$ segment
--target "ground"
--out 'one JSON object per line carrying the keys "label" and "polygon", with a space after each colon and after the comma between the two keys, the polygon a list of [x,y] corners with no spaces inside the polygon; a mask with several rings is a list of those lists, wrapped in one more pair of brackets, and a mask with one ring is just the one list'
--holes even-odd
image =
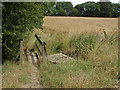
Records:
{"label": "ground", "polygon": [[30,69],[31,72],[30,75],[31,73],[30,78],[30,83],[24,85],[22,88],[43,88],[43,87],[40,82],[41,82],[39,78],[39,70],[36,68],[38,67],[36,67],[32,64],[29,63],[31,68]]}

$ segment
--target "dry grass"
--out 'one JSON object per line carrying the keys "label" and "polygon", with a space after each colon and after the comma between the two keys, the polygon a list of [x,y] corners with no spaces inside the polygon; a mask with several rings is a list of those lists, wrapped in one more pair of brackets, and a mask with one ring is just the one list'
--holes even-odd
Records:
{"label": "dry grass", "polygon": [[93,33],[102,34],[103,36],[103,31],[104,29],[107,33],[111,33],[119,31],[118,30],[118,19],[116,18],[92,18],[86,17],[88,18],[84,17],[45,17],[44,20],[43,28],[45,29],[45,32],[51,32],[49,33],[54,32],[54,33],[56,32],[61,33],[59,32],[66,33],[73,33],[77,34],[75,33],[79,34],[83,32],[86,33]]}
{"label": "dry grass", "polygon": [[19,88],[24,85],[24,84],[29,83],[30,79],[30,68],[29,64],[26,64],[26,63],[23,65],[15,65],[17,64],[10,61],[8,61],[4,63],[2,67],[2,88]]}
{"label": "dry grass", "polygon": [[[112,88],[117,87],[117,82],[118,84],[117,78],[118,72],[118,64],[117,66],[118,60],[118,53],[117,48],[118,44],[117,40],[118,26],[118,19],[116,18],[104,18],[74,17],[45,17],[44,19],[43,30],[41,30],[45,33],[44,37],[45,36],[44,40],[46,41],[47,45],[47,50],[48,54],[54,54],[52,53],[62,52],[68,55],[73,53],[72,57],[76,58],[80,62],[76,63],[73,63],[61,65],[44,64],[40,65],[41,76],[43,79],[43,83],[48,87],[54,87],[75,88],[101,88],[99,87],[106,88]],[[87,49],[90,43],[89,42],[90,40],[97,43],[93,44],[95,43],[91,43],[95,46],[92,51],[88,49]],[[77,53],[81,56],[77,57],[75,55],[77,48],[75,47],[78,47],[78,51],[82,50],[84,50]],[[87,54],[83,53],[84,57],[88,57],[86,59],[82,58],[80,53],[86,51],[87,51]],[[90,38],[91,36],[96,38],[91,39]],[[82,45],[82,49],[81,48]]]}

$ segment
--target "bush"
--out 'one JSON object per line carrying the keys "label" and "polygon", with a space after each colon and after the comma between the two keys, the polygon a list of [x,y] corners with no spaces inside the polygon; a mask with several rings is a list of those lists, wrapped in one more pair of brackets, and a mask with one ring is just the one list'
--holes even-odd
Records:
{"label": "bush", "polygon": [[2,20],[3,36],[2,46],[3,50],[3,59],[10,58],[12,59],[16,56],[19,51],[19,43],[20,39],[24,39],[23,38],[27,37],[27,34],[25,37],[26,32],[29,31],[33,30],[34,26],[36,28],[40,28],[43,22],[43,18],[44,10],[40,8],[44,7],[43,6],[42,3],[26,2],[14,2],[8,3],[10,2],[5,2],[4,4],[3,2],[3,7]]}

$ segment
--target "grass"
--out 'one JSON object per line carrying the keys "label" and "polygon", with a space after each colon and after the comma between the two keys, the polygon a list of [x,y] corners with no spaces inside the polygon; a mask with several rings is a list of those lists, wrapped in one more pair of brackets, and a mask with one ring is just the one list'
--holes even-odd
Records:
{"label": "grass", "polygon": [[43,62],[37,65],[41,73],[39,77],[43,79],[42,81],[44,85],[44,86],[54,88],[113,88],[117,87],[118,81],[118,50],[117,45],[118,47],[117,26],[117,19],[107,19],[103,18],[99,19],[95,18],[74,18],[68,17],[70,18],[58,17],[45,17],[45,21],[43,27],[43,32],[47,35],[43,35],[47,38],[42,39],[47,42],[47,47],[46,45],[48,55],[61,52],[67,55],[76,59],[76,62],[72,62],[63,64],[52,64],[48,62]]}
{"label": "grass", "polygon": [[62,33],[60,32],[65,33],[72,33],[73,35],[73,33],[77,34],[75,33],[79,34],[87,32],[89,34],[93,33],[100,34],[102,37],[103,33],[103,29],[104,30],[108,33],[107,34],[112,32],[112,33],[117,31],[118,29],[118,18],[98,18],[82,17],[45,17],[44,19],[43,28],[46,33]]}
{"label": "grass", "polygon": [[[86,40],[86,37],[82,35],[82,36],[78,37],[73,45],[71,45],[74,40],[71,43],[71,41],[73,38],[72,36],[70,40],[70,45],[66,46],[68,50],[67,52],[66,50],[66,54],[69,53],[74,53],[73,56],[73,57],[78,58],[78,61],[64,64],[55,64],[55,65],[48,62],[39,63],[41,64],[38,66],[40,71],[41,72],[40,77],[43,78],[43,84],[48,87],[54,88],[101,88],[99,87],[106,88],[113,88],[117,86],[118,80],[117,82],[118,74],[118,66],[117,47],[117,42],[113,42],[115,43],[111,45],[109,41],[103,43],[100,47],[99,46],[97,39],[97,37],[95,40],[93,35],[92,39],[88,36],[87,35],[88,40]],[[53,53],[56,53],[56,47],[62,47],[58,49],[60,50],[64,53],[64,47],[59,43],[63,43],[62,41],[58,43],[53,50]],[[83,45],[84,47],[85,48],[79,47],[75,47],[77,46],[81,46],[79,45],[80,39],[79,41],[80,37],[82,40],[81,45]],[[69,48],[72,46],[76,48],[73,49],[73,51],[69,52]],[[90,45],[93,44],[94,48],[91,49],[91,47]],[[88,53],[83,53],[88,50]],[[78,56],[75,56],[75,54],[78,54]],[[84,46],[84,44],[87,45],[89,46],[86,46]],[[79,52],[73,52],[76,51],[78,51]],[[68,54],[68,55],[72,56],[69,54]],[[101,42],[100,40],[99,43]],[[98,46],[99,48],[98,50]],[[78,40],[78,43],[77,41]],[[86,57],[88,58],[85,58]]]}
{"label": "grass", "polygon": [[[99,87],[106,88],[112,88],[116,86],[117,86],[118,81],[117,80],[117,60],[111,61],[113,60],[106,61],[101,62],[103,63],[98,63],[102,61],[99,61],[99,62],[92,60],[87,61],[81,60],[79,60],[75,62],[69,62],[65,64],[52,64],[48,62],[44,62],[40,64],[39,63],[40,76],[43,80],[42,82],[44,86],[46,86],[50,88],[101,88]],[[107,60],[107,58],[104,58],[105,61],[105,59]],[[100,56],[99,54],[98,56]]]}
{"label": "grass", "polygon": [[[44,18],[45,22],[44,23],[42,32],[39,30],[35,29],[29,38],[25,40],[25,45],[29,50],[33,50],[34,52],[38,52],[34,44],[36,40],[33,34],[37,33],[40,37],[41,35],[41,40],[45,41],[46,42],[46,46],[47,52],[48,55],[62,52],[63,53],[75,59],[76,59],[76,61],[63,64],[53,64],[49,62],[46,61],[38,63],[37,66],[39,68],[40,72],[40,82],[42,78],[42,83],[44,87],[53,88],[113,88],[117,87],[118,81],[118,47],[117,49],[118,44],[118,40],[117,33],[118,35],[117,26],[117,19],[109,18],[108,19],[104,18],[99,19],[97,18],[77,18],[70,17],[66,18],[62,17],[46,17]],[[24,84],[28,83],[30,80],[30,66],[27,64],[22,65],[18,65],[15,63],[9,61],[4,63],[3,66],[2,71],[3,69],[2,76],[2,87],[5,88],[15,88],[20,87]]]}
{"label": "grass", "polygon": [[2,88],[19,88],[23,85],[30,82],[30,69],[29,71],[30,66],[27,64],[21,65],[17,65],[16,63],[9,61],[8,61],[4,63],[2,67]]}
{"label": "grass", "polygon": [[79,73],[85,72],[83,73],[87,72],[88,73],[89,71],[89,74],[92,69],[93,68],[91,63],[87,63],[83,61],[78,61],[80,62],[73,62],[75,63],[71,62],[66,64],[50,64],[49,62],[45,62],[40,65],[39,69],[42,71],[40,76],[43,78],[43,83],[45,86],[53,88],[53,87],[57,88],[62,87],[68,87],[66,86],[68,82],[69,82],[71,81],[67,78],[71,78],[70,79],[74,76],[78,76],[81,74]]}

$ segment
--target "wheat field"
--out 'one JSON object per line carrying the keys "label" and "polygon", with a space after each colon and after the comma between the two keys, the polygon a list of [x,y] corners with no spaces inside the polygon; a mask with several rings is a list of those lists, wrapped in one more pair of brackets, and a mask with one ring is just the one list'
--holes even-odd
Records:
{"label": "wheat field", "polygon": [[83,17],[57,17],[53,16],[55,17],[46,16],[44,19],[44,21],[43,28],[47,30],[45,31],[52,32],[60,32],[69,33],[67,32],[71,33],[69,32],[73,33],[77,33],[78,34],[83,32],[90,33],[96,33],[103,34],[103,30],[104,30],[108,33],[110,33],[117,32],[118,30],[118,19],[116,18],[99,18]]}

